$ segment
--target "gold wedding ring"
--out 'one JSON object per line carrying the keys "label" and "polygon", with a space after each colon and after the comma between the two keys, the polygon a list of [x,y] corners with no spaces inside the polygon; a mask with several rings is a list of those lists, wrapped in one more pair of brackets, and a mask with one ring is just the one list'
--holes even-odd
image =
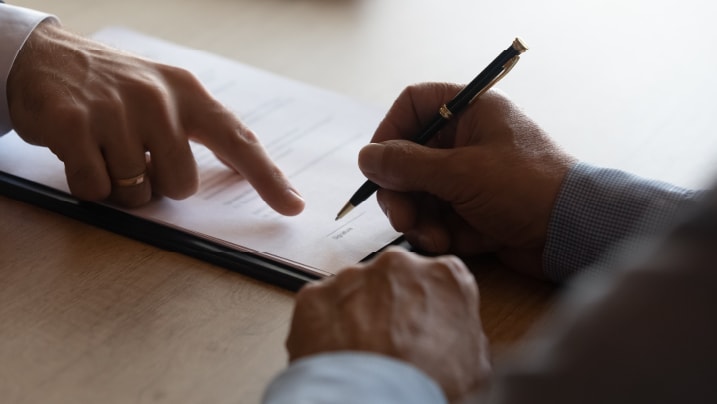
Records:
{"label": "gold wedding ring", "polygon": [[143,172],[133,177],[120,179],[114,179],[113,182],[114,185],[120,187],[127,187],[136,186],[144,183],[146,176],[146,172]]}

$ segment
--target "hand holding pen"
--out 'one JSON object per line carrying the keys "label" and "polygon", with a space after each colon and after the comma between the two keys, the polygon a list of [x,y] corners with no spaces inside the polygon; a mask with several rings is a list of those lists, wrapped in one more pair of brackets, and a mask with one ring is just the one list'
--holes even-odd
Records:
{"label": "hand holding pen", "polygon": [[[487,91],[497,82],[509,72],[519,59],[519,55],[527,50],[527,46],[517,37],[510,46],[500,54],[480,73],[467,85],[462,89],[449,101],[440,106],[432,121],[410,140],[418,144],[424,144],[440,131],[447,122],[469,105],[478,97]],[[342,208],[337,215],[336,220],[341,218],[377,191],[378,185],[369,180],[362,185]]]}
{"label": "hand holding pen", "polygon": [[473,105],[443,128],[430,142],[431,147],[423,146],[409,140],[425,126],[440,105],[460,91],[462,86],[445,83],[425,83],[409,87],[398,97],[377,129],[371,143],[363,148],[359,155],[359,167],[368,179],[379,186],[377,200],[392,225],[417,249],[436,254],[451,253],[464,257],[494,251],[507,267],[539,274],[542,266],[542,253],[546,238],[547,226],[560,185],[576,159],[561,150],[542,128],[499,91],[489,91],[475,100]]}

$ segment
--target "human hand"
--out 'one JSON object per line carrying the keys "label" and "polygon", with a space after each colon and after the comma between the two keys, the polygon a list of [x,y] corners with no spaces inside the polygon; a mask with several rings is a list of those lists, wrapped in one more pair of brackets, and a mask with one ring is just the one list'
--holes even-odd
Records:
{"label": "human hand", "polygon": [[335,351],[365,351],[389,356],[413,364],[439,383],[450,400],[454,400],[481,386],[491,374],[488,341],[483,332],[479,312],[479,292],[473,276],[458,258],[451,256],[427,258],[393,247],[369,262],[346,268],[333,277],[316,283],[308,284],[298,293],[290,333],[286,344],[291,362],[306,356]]}
{"label": "human hand", "polygon": [[562,181],[575,159],[559,149],[544,131],[505,96],[496,91],[489,91],[480,97],[458,117],[448,124],[426,147],[404,140],[413,136],[436,114],[438,107],[454,96],[462,88],[457,85],[441,83],[427,83],[409,87],[399,96],[377,129],[371,144],[362,149],[359,156],[359,165],[365,176],[382,187],[377,194],[378,202],[396,230],[404,233],[407,240],[416,247],[432,253],[452,253],[465,256],[495,251],[501,260],[510,267],[537,275],[542,273],[542,254],[550,215]]}
{"label": "human hand", "polygon": [[270,159],[253,132],[247,128],[229,111],[211,97],[194,76],[184,70],[142,59],[70,33],[54,22],[46,21],[36,28],[18,55],[8,78],[7,93],[11,118],[15,131],[28,143],[47,147],[63,161],[70,191],[79,198],[94,201],[108,198],[124,206],[136,206],[148,202],[153,193],[176,199],[186,198],[197,191],[198,175],[195,161],[189,145],[189,139],[197,140],[213,151],[217,157],[248,180],[268,204],[282,214],[295,215],[303,209],[304,203],[283,174]]}

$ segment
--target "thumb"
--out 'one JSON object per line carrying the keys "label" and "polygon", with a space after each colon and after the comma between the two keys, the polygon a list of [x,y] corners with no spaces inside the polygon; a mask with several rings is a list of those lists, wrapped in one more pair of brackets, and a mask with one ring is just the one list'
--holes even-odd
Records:
{"label": "thumb", "polygon": [[446,201],[453,201],[458,193],[457,185],[463,183],[458,178],[464,177],[470,165],[460,163],[460,151],[456,149],[440,149],[427,147],[405,140],[391,140],[381,143],[372,143],[364,147],[359,154],[359,167],[366,177],[383,188],[401,192],[426,192]]}

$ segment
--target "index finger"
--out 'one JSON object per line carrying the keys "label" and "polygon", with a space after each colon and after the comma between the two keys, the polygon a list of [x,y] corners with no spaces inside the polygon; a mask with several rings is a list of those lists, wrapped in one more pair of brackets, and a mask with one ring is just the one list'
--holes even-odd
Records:
{"label": "index finger", "polygon": [[190,128],[189,132],[211,150],[225,163],[242,175],[256,190],[262,199],[270,206],[279,213],[291,216],[299,214],[304,209],[304,201],[281,170],[275,165],[254,133],[244,125],[230,112],[216,103],[213,112],[195,113],[197,120],[195,125]]}
{"label": "index finger", "polygon": [[210,95],[194,75],[185,70],[163,65],[163,75],[171,84],[181,124],[188,136],[201,142],[213,152],[224,163],[240,173],[255,189],[263,200],[278,213],[285,215],[297,215],[304,209],[304,201],[279,168],[275,165],[253,132],[239,121],[234,115]]}

